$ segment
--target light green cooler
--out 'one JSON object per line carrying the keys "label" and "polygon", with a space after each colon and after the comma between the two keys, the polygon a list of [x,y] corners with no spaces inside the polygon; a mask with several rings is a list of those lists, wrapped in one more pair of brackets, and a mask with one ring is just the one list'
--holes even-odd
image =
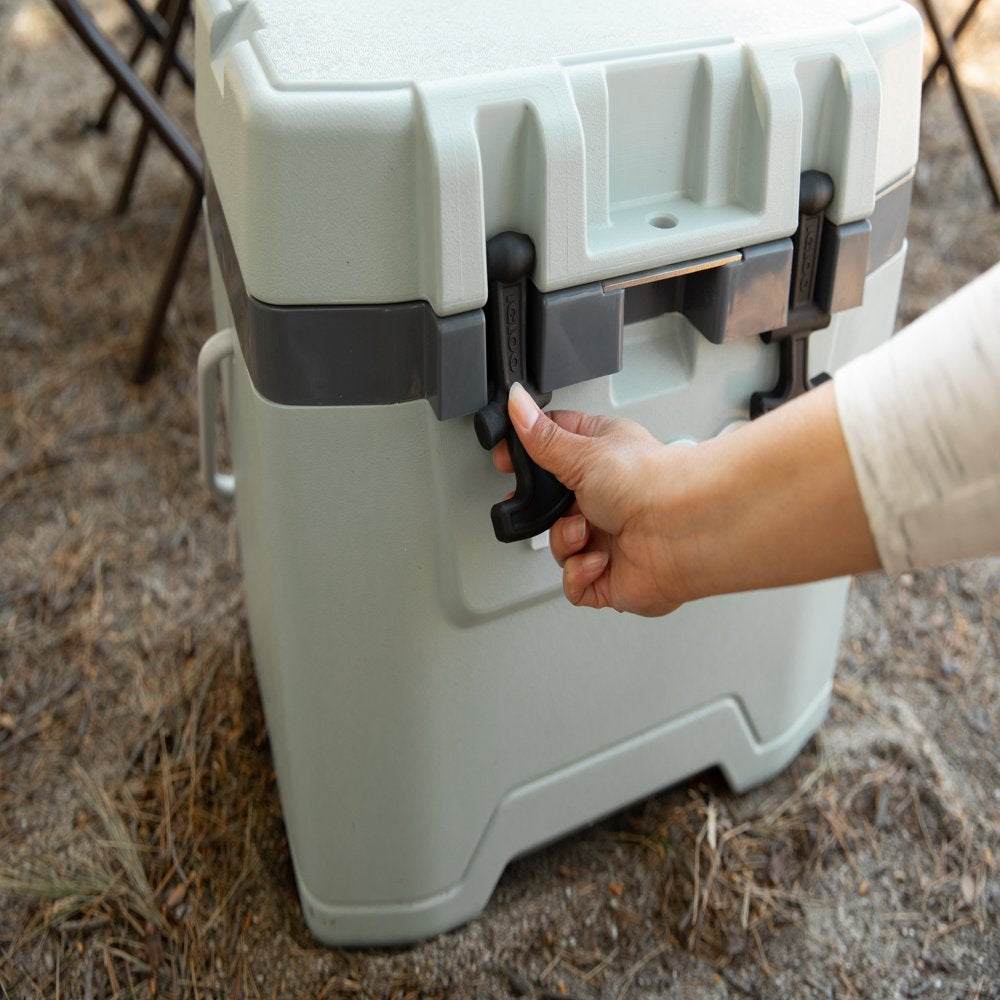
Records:
{"label": "light green cooler", "polygon": [[[664,441],[701,441],[778,404],[891,334],[903,265],[905,225],[918,136],[921,24],[911,7],[895,0],[735,2],[513,0],[500,6],[462,0],[196,0],[197,118],[210,171],[206,203],[218,328],[200,356],[202,459],[210,489],[235,501],[251,639],[303,912],[317,938],[336,945],[402,942],[437,934],[478,914],[511,857],[714,764],[737,791],[769,778],[789,762],[825,717],[848,583],[843,581],[705,600],[658,621],[571,608],[542,533],[568,501],[560,485],[525,469],[513,501],[489,513],[510,486],[481,447],[503,437],[505,388],[516,378],[554,406],[633,418]],[[221,373],[233,475],[216,470],[216,374]]]}

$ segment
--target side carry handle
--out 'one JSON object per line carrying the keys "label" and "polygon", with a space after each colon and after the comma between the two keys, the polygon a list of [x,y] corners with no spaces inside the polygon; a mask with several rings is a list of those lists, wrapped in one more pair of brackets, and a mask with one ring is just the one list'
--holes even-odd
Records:
{"label": "side carry handle", "polygon": [[198,389],[200,456],[200,472],[205,485],[217,501],[227,500],[234,495],[235,485],[234,475],[219,473],[217,465],[217,418],[218,370],[221,363],[234,354],[235,332],[232,328],[226,328],[217,332],[204,344],[199,353],[197,369]]}

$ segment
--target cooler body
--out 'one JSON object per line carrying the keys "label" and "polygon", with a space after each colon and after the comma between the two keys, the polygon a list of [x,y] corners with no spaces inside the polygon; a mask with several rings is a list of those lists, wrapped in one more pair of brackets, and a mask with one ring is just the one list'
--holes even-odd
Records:
{"label": "cooler body", "polygon": [[[316,0],[199,0],[197,7],[197,113],[211,175],[207,204],[218,333],[211,368],[221,367],[250,633],[300,897],[311,930],[329,944],[401,943],[448,929],[480,912],[510,858],[713,764],[740,790],[779,772],[821,722],[829,698],[847,588],[846,580],[703,600],[656,621],[569,607],[544,537],[499,543],[489,509],[510,488],[477,440],[472,421],[492,392],[491,340],[503,334],[488,317],[487,241],[505,231],[530,239],[534,263],[522,286],[525,377],[555,406],[630,417],[664,441],[703,441],[747,419],[763,397],[790,395],[891,335],[905,252],[905,226],[919,117],[920,21],[906,4],[854,2],[833,15],[820,3],[721,5],[705,12],[665,0],[598,9],[555,3],[514,4],[502,23],[475,5],[438,2],[362,10]],[[828,195],[818,213],[799,195],[819,176]]]}

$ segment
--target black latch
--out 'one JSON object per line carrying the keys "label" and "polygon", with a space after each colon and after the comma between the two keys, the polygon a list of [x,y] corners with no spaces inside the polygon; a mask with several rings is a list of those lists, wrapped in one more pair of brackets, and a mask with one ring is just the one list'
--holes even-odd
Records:
{"label": "black latch", "polygon": [[833,198],[834,190],[832,179],[823,172],[811,170],[801,174],[799,201],[799,226],[793,238],[792,273],[787,324],[780,328],[761,335],[766,343],[777,343],[779,348],[779,375],[777,384],[769,393],[756,392],[751,396],[750,415],[754,419],[829,379],[825,372],[810,381],[808,373],[808,348],[810,334],[829,325],[831,318],[829,295],[817,295],[824,249],[830,241],[824,239],[824,215]]}
{"label": "black latch", "polygon": [[490,402],[474,416],[474,425],[478,440],[485,450],[493,449],[503,438],[507,441],[516,477],[515,495],[492,506],[491,517],[497,540],[508,542],[530,538],[548,529],[573,504],[574,496],[552,474],[540,468],[529,458],[511,425],[507,413],[507,401],[510,388],[519,381],[541,407],[551,400],[551,392],[540,393],[533,373],[527,370],[529,329],[527,304],[529,276],[535,265],[535,250],[530,238],[520,233],[505,232],[491,238],[486,246],[488,296],[485,309],[487,348],[487,368]]}

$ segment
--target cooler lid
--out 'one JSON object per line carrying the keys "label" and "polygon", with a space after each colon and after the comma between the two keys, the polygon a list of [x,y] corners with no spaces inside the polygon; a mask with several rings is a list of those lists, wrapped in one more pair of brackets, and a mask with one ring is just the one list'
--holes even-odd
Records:
{"label": "cooler lid", "polygon": [[534,284],[547,292],[787,236],[797,226],[798,176],[806,169],[824,170],[835,182],[831,219],[842,223],[869,216],[877,193],[911,170],[917,150],[921,29],[918,15],[902,0],[770,0],[766,3],[621,0],[614,5],[564,0],[511,0],[499,8],[465,0],[197,0],[197,121],[249,294],[274,304],[365,304],[424,300],[442,317],[482,306],[486,298],[485,243],[505,229],[529,234],[538,252]]}

